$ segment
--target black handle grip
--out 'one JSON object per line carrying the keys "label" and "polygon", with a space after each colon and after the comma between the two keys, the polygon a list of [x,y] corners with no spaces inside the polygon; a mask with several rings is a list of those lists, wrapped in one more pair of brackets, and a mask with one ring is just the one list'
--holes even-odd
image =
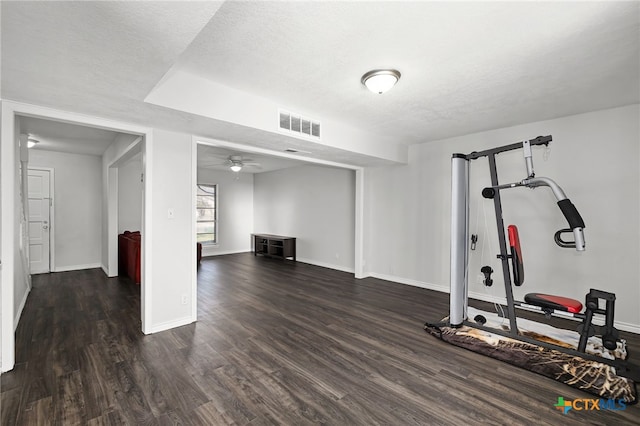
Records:
{"label": "black handle grip", "polygon": [[570,229],[562,229],[557,231],[554,235],[554,240],[558,246],[562,247],[563,248],[575,248],[576,246],[575,241],[566,241],[561,238],[561,234],[566,233],[572,233],[574,232]]}
{"label": "black handle grip", "polygon": [[586,228],[583,220],[573,203],[567,198],[567,199],[562,200],[557,203],[562,212],[566,219],[571,229],[580,228]]}

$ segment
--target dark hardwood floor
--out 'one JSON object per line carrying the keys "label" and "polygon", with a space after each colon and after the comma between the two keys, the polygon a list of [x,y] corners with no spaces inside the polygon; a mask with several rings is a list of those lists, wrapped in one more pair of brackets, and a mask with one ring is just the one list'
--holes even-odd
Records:
{"label": "dark hardwood floor", "polygon": [[[303,264],[239,254],[203,259],[198,274],[198,323],[147,336],[141,334],[139,287],[122,278],[107,279],[100,269],[37,275],[16,333],[17,359],[15,369],[1,376],[1,425],[118,425],[164,425],[279,424],[290,425],[321,424],[346,425],[605,424],[609,425],[640,424],[640,407],[632,406],[623,411],[571,411],[565,415],[553,407],[559,396],[569,399],[589,398],[593,396],[536,374],[448,344],[426,334],[421,327],[426,320],[437,320],[448,314],[448,295],[375,279],[355,280],[350,274]],[[640,353],[640,336],[624,333],[633,355]]]}

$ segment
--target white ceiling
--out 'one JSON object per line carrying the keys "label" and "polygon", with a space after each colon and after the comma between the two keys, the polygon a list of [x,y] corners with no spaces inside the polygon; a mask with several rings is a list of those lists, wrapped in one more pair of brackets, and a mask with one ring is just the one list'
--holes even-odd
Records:
{"label": "white ceiling", "polygon": [[[640,102],[640,2],[262,2],[258,1],[202,2],[2,2],[1,9],[2,61],[1,94],[3,98],[271,149],[295,148],[312,151],[315,158],[358,165],[385,163],[370,157],[245,126],[145,103],[144,99],[171,70],[184,70],[229,87],[268,98],[321,119],[331,118],[375,135],[384,135],[400,144],[422,143],[453,136]],[[367,92],[360,83],[360,76],[369,69],[392,66],[402,72],[402,79],[393,90],[381,96]]]}
{"label": "white ceiling", "polygon": [[250,153],[202,144],[198,144],[197,149],[197,156],[198,168],[202,168],[233,173],[230,169],[230,167],[226,160],[232,156],[240,156],[244,162],[254,162],[260,164],[257,166],[244,166],[239,173],[259,173],[300,166],[306,164],[305,162],[286,158],[282,158],[254,153]]}
{"label": "white ceiling", "polygon": [[[226,2],[180,58],[177,67],[220,83],[315,112],[319,117],[336,117],[373,132],[393,135],[401,142],[411,144],[515,124],[638,102],[640,65],[638,29],[638,3],[592,2],[372,2]],[[397,68],[403,77],[393,90],[382,96],[370,93],[359,83],[364,72],[378,68]]]}
{"label": "white ceiling", "polygon": [[64,152],[71,152],[80,154],[101,156],[118,135],[117,132],[65,123],[30,117],[20,117],[20,132],[40,141],[32,150],[46,150]]}

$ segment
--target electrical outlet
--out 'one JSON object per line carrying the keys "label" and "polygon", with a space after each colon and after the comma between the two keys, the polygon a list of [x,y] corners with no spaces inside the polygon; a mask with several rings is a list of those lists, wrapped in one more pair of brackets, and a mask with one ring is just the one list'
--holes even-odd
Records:
{"label": "electrical outlet", "polygon": [[182,305],[186,305],[188,303],[188,299],[187,294],[182,294],[181,299],[181,301]]}

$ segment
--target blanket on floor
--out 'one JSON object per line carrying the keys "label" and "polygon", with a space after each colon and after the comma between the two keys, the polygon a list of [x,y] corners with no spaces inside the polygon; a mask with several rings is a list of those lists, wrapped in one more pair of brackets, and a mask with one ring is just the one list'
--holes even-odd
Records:
{"label": "blanket on floor", "polygon": [[[433,327],[425,326],[425,330],[430,334],[450,343],[509,363],[529,370],[606,399],[624,400],[628,405],[637,402],[637,393],[634,381],[616,374],[615,368],[606,364],[581,358],[555,350],[520,341],[471,327],[463,326],[457,328],[449,327]],[[543,324],[519,318],[517,323],[520,333],[534,339],[576,349],[579,336],[577,332],[559,329]],[[627,355],[625,342],[619,342],[617,349],[610,351],[602,346],[599,338],[591,337],[588,342],[586,352],[610,359],[626,359]],[[482,314],[487,320],[485,327],[508,329],[508,321],[494,314],[469,308],[468,315],[470,319]]]}

